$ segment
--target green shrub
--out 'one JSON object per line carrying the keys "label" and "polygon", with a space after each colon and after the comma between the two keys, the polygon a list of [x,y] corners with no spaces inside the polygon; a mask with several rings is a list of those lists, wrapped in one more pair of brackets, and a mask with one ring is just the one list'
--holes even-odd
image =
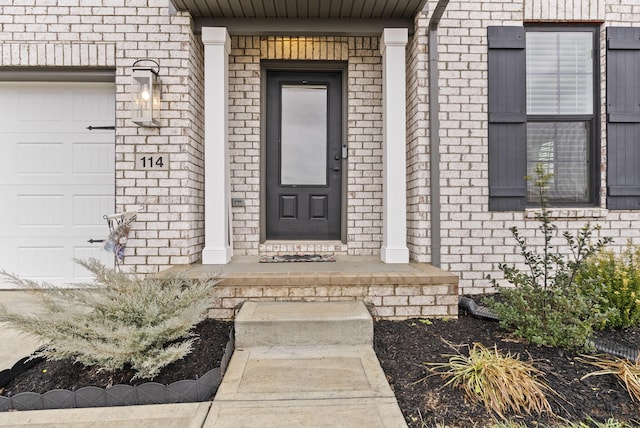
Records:
{"label": "green shrub", "polygon": [[500,264],[499,269],[503,272],[505,279],[515,287],[500,287],[500,299],[487,301],[487,304],[500,319],[501,326],[514,332],[521,337],[535,344],[561,347],[570,349],[588,347],[594,324],[598,322],[602,316],[599,311],[594,311],[594,301],[588,296],[579,292],[575,284],[576,275],[586,260],[601,249],[612,240],[606,237],[592,243],[592,235],[598,228],[586,223],[575,236],[568,232],[562,234],[569,249],[569,254],[561,254],[551,243],[557,232],[557,227],[553,224],[547,205],[546,192],[552,175],[545,173],[541,164],[536,167],[536,177],[527,179],[533,181],[539,195],[540,209],[535,218],[540,222],[539,229],[544,239],[544,244],[540,250],[531,250],[516,226],[510,229],[515,239],[528,270],[524,271],[515,266]]}
{"label": "green shrub", "polygon": [[619,256],[610,251],[602,251],[589,259],[578,273],[577,282],[583,292],[593,300],[598,301],[600,312],[607,318],[601,327],[620,328],[640,325],[640,249],[629,246]]}
{"label": "green shrub", "polygon": [[500,295],[502,301],[490,303],[490,308],[500,317],[500,326],[512,332],[519,336],[536,345],[555,346],[567,349],[586,349],[590,347],[588,340],[593,335],[593,329],[592,325],[596,317],[592,316],[590,302],[586,298],[566,289],[559,288],[547,290],[538,289],[530,287],[522,287],[515,289],[502,289]]}
{"label": "green shrub", "polygon": [[192,328],[203,319],[215,281],[211,280],[194,281],[176,276],[172,277],[138,279],[106,267],[94,259],[76,262],[95,274],[95,283],[84,284],[72,289],[59,288],[20,278],[4,271],[0,272],[8,281],[36,295],[42,304],[42,309],[33,314],[16,313],[0,304],[0,321],[7,322],[20,331],[39,337],[48,344],[36,354],[51,360],[72,359],[87,366],[96,366],[105,370],[129,368],[135,371],[135,378],[154,378],[163,367],[186,356],[191,350],[195,338],[191,332]]}

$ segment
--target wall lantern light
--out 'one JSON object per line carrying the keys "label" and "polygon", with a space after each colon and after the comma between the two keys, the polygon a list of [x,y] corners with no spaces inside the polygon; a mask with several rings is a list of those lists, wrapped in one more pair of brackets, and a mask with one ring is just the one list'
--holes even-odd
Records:
{"label": "wall lantern light", "polygon": [[[161,81],[158,77],[159,69],[159,63],[150,59],[141,59],[134,62],[132,69],[131,104],[131,113],[132,121],[140,126],[151,127],[155,127],[160,126],[161,86]],[[156,67],[139,65],[144,62],[152,62]]]}

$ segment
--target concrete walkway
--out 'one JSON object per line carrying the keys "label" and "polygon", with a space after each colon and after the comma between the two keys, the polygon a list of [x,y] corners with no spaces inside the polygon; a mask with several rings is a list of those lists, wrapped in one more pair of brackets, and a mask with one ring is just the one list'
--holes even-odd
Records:
{"label": "concrete walkway", "polygon": [[[236,350],[213,402],[108,408],[50,410],[0,413],[0,427],[144,427],[148,426],[221,428],[230,427],[364,427],[397,428],[407,426],[373,350],[373,322],[363,302],[302,303],[264,302],[246,302],[235,319]],[[5,327],[0,330],[2,349],[16,349],[15,361],[24,356],[23,349],[33,345],[28,343],[15,347],[15,334]],[[0,291],[0,303],[9,296]]]}

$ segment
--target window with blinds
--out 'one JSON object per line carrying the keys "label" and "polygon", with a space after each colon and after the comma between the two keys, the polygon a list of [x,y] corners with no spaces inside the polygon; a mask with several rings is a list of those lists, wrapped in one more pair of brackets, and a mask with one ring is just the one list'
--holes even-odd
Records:
{"label": "window with blinds", "polygon": [[[557,31],[526,29],[526,98],[527,120],[527,174],[533,175],[538,164],[542,164],[545,171],[553,174],[547,196],[550,202],[571,204],[592,202],[594,177],[591,159],[594,148],[593,137],[594,115],[594,68],[594,31]],[[532,184],[528,183],[528,203],[536,203],[538,197]]]}

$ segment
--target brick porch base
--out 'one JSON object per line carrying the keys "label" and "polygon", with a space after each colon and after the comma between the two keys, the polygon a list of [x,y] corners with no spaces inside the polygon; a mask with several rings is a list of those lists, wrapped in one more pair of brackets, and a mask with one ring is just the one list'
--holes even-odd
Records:
{"label": "brick porch base", "polygon": [[297,263],[259,264],[256,258],[226,265],[199,265],[177,266],[169,270],[174,273],[179,272],[191,278],[204,278],[220,272],[220,282],[217,286],[208,313],[210,317],[220,319],[232,319],[237,308],[245,301],[311,301],[318,302],[333,301],[362,300],[369,306],[373,316],[379,319],[404,319],[416,317],[443,318],[456,318],[458,314],[458,276],[427,264],[412,263],[399,265],[385,264],[372,258],[344,256],[334,263]]}

